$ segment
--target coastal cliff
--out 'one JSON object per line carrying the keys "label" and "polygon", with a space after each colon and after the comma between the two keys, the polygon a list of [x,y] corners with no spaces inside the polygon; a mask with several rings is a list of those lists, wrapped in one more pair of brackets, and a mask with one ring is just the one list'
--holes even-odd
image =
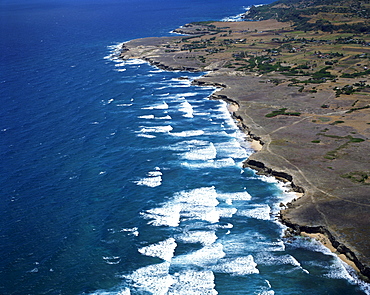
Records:
{"label": "coastal cliff", "polygon": [[[242,129],[253,139],[261,142],[262,148],[245,161],[245,166],[292,183],[293,189],[304,195],[284,207],[280,214],[281,221],[292,229],[292,234],[317,233],[325,235],[338,253],[343,254],[353,262],[365,279],[370,279],[370,249],[368,241],[370,237],[370,221],[368,217],[370,206],[370,162],[369,158],[370,142],[370,108],[369,99],[370,87],[367,83],[370,37],[366,34],[354,35],[348,40],[348,34],[340,27],[327,31],[316,27],[305,32],[298,29],[294,21],[287,19],[269,19],[256,22],[209,22],[188,24],[178,30],[183,36],[138,39],[123,44],[121,57],[125,59],[136,58],[143,59],[160,68],[167,70],[198,71],[209,72],[194,82],[200,86],[214,86],[220,89],[211,98],[224,100],[237,106],[231,113]],[[259,15],[252,9],[254,19]]]}

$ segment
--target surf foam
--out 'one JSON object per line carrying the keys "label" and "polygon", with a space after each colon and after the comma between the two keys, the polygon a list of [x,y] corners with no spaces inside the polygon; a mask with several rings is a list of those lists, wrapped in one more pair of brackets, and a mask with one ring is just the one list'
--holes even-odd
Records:
{"label": "surf foam", "polygon": [[233,275],[238,275],[240,276],[252,274],[257,274],[260,272],[257,268],[257,264],[255,263],[252,255],[247,255],[249,256],[242,257],[238,257],[234,259],[223,259],[216,264],[218,265],[213,266],[212,269],[215,272],[223,273],[227,273]]}
{"label": "surf foam", "polygon": [[271,218],[271,209],[268,205],[264,204],[257,204],[252,207],[255,207],[247,210],[239,210],[237,214],[240,216],[243,216],[257,219],[264,220],[270,220]]}
{"label": "surf foam", "polygon": [[200,243],[205,246],[206,245],[210,245],[214,243],[217,239],[217,237],[215,233],[215,231],[185,231],[185,232],[176,236],[176,240],[185,243]]}
{"label": "surf foam", "polygon": [[138,249],[139,253],[140,253],[147,256],[157,257],[162,259],[166,261],[170,261],[174,255],[175,247],[176,249],[177,245],[174,238],[169,238],[169,239]]}
{"label": "surf foam", "polygon": [[193,108],[189,102],[188,101],[184,101],[186,102],[181,103],[179,110],[180,111],[184,113],[183,117],[189,118],[193,118],[194,117],[193,114]]}

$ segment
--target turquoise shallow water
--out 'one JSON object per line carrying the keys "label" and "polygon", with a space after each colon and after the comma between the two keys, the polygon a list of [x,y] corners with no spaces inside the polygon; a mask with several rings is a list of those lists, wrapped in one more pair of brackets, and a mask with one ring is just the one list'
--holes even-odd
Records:
{"label": "turquoise shallow water", "polygon": [[360,283],[340,261],[315,242],[303,239],[287,240],[282,239],[283,227],[275,220],[279,203],[292,197],[286,188],[272,179],[258,176],[251,170],[242,168],[241,163],[252,151],[230,117],[224,103],[206,99],[216,89],[191,86],[190,82],[202,74],[161,71],[137,60],[125,62],[115,59],[117,44],[137,37],[169,35],[169,31],[187,22],[235,16],[253,2],[233,1],[145,1],[137,0],[115,1],[60,1],[49,2],[37,1],[0,2],[1,50],[0,90],[2,98],[0,132],[1,181],[0,254],[0,294],[364,294],[369,293],[367,285]]}

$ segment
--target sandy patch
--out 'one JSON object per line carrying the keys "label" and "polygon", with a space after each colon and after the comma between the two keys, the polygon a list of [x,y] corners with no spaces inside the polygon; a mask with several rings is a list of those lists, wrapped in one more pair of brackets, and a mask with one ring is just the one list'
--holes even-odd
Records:
{"label": "sandy patch", "polygon": [[250,143],[252,149],[256,151],[257,152],[261,150],[262,150],[263,146],[260,142],[256,140],[252,140]]}
{"label": "sandy patch", "polygon": [[327,238],[324,234],[318,233],[311,233],[301,232],[301,235],[315,239],[325,246],[326,247],[333,253],[337,255],[341,260],[353,268],[356,272],[360,273],[360,271],[356,265],[355,266],[354,262],[347,258],[345,254],[341,254],[337,252],[337,251],[333,246],[330,241],[328,237]]}

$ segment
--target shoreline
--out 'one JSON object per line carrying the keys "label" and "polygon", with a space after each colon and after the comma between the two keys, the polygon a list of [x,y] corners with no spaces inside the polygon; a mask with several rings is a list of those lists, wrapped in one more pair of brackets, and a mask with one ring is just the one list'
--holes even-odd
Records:
{"label": "shoreline", "polygon": [[[326,229],[323,234],[321,229],[312,229],[305,231],[300,229],[299,225],[292,225],[283,218],[283,209],[279,211],[279,215],[278,221],[289,228],[285,233],[285,237],[292,236],[298,236],[307,237],[315,240],[336,255],[340,260],[353,269],[358,279],[368,283],[370,282],[370,277],[364,274],[360,268],[364,267],[359,261],[350,249],[336,241],[330,233]],[[303,197],[305,193],[303,188],[294,186],[293,177],[284,173],[271,170],[264,165],[264,163],[256,163],[250,164],[249,157],[244,162],[244,167],[248,167],[256,171],[260,174],[274,177],[279,181],[291,183],[292,189],[296,196],[292,201],[282,205],[285,207],[289,207],[292,202]],[[238,124],[238,126],[243,133],[251,139],[251,141],[247,140],[256,154],[262,150],[264,144],[258,139],[254,139],[250,134],[249,128],[243,124],[243,120],[239,117],[235,116],[235,112],[239,109],[238,103],[224,97],[225,98],[217,98],[227,102],[230,115]]]}
{"label": "shoreline", "polygon": [[[334,239],[330,232],[324,229],[320,228],[301,229],[299,225],[290,224],[287,220],[284,220],[283,213],[284,209],[279,211],[279,222],[287,227],[286,236],[298,236],[307,237],[315,240],[328,249],[346,264],[354,270],[358,278],[366,282],[370,282],[370,277],[364,274],[362,270],[364,267],[359,261],[351,250]],[[292,189],[297,197],[283,206],[288,207],[297,199],[303,198],[305,194],[304,188],[295,186],[293,182],[293,176],[287,174],[283,172],[274,171],[270,168],[266,167],[264,163],[251,160],[249,156],[244,162],[244,167],[248,167],[254,170],[259,174],[273,177],[282,182],[291,182]],[[212,99],[219,99],[227,102],[230,115],[237,123],[238,126],[243,133],[251,139],[251,141],[247,140],[256,154],[261,151],[264,144],[260,139],[256,139],[252,136],[248,127],[243,123],[243,119],[240,117],[235,115],[235,112],[239,110],[239,106],[238,102],[223,96],[217,98],[213,95],[211,95]]]}
{"label": "shoreline", "polygon": [[[367,255],[366,238],[358,235],[355,240],[346,233],[347,227],[337,228],[338,223],[346,224],[346,220],[353,223],[351,230],[355,230],[361,219],[351,217],[352,211],[362,210],[365,219],[367,204],[357,200],[362,194],[362,190],[340,177],[340,172],[333,180],[333,184],[327,182],[327,173],[337,170],[346,170],[346,163],[340,166],[324,168],[320,166],[328,160],[312,164],[320,155],[321,150],[313,147],[331,149],[335,148],[335,139],[323,146],[307,142],[307,138],[314,138],[319,126],[310,117],[325,116],[325,109],[317,109],[318,113],[313,115],[309,113],[301,117],[290,117],[271,119],[265,119],[266,110],[276,109],[288,100],[296,109],[307,107],[312,109],[311,105],[303,106],[297,103],[297,90],[284,83],[275,83],[274,75],[241,74],[231,69],[225,69],[220,62],[203,63],[194,58],[192,51],[183,52],[169,49],[172,43],[180,43],[183,37],[161,37],[132,40],[122,46],[121,58],[125,60],[135,58],[141,59],[162,70],[173,71],[207,72],[201,77],[193,81],[192,85],[203,86],[212,86],[220,89],[208,98],[227,101],[229,113],[236,122],[239,128],[251,139],[250,143],[255,152],[244,162],[244,166],[252,168],[262,174],[269,175],[283,181],[289,181],[292,185],[293,190],[299,194],[297,198],[287,204],[286,208],[280,211],[280,221],[290,229],[292,234],[299,235],[303,233],[325,235],[333,248],[341,255],[345,255],[348,261],[352,261],[365,282],[370,280],[369,255]],[[335,208],[343,208],[350,215],[341,217]],[[345,193],[347,189],[356,189],[357,195],[352,196]],[[340,126],[326,125],[337,132],[342,132]],[[298,95],[308,100],[310,93]],[[331,93],[323,91],[324,97],[332,97]],[[343,230],[349,237],[344,239],[338,237],[343,235]],[[363,150],[352,150],[356,155]],[[271,26],[271,23],[265,23],[264,28]],[[347,186],[343,189],[339,186],[343,184]],[[200,30],[196,25],[194,30]],[[367,224],[360,225],[368,228]],[[303,129],[305,133],[301,134]]]}
{"label": "shoreline", "polygon": [[319,242],[328,249],[345,263],[351,267],[359,274],[360,270],[353,261],[348,258],[345,254],[339,253],[338,254],[337,250],[332,244],[329,238],[325,235],[321,233],[313,233],[301,232],[301,236],[306,237],[317,240]]}
{"label": "shoreline", "polygon": [[[332,242],[333,236],[328,232],[327,234],[322,233],[322,229],[315,229],[311,232],[302,230],[284,221],[282,214],[284,209],[279,211],[279,215],[278,221],[282,224],[288,227],[288,229],[285,233],[285,236],[299,236],[311,238],[317,241],[331,252],[337,256],[340,260],[353,269],[358,279],[360,279],[366,282],[370,282],[370,278],[364,275],[358,265],[360,263],[352,251],[344,246],[344,248],[347,250],[343,251],[343,247],[338,247],[339,243],[336,241]],[[243,119],[235,114],[240,108],[238,102],[230,99],[226,96],[222,95],[215,95],[215,92],[208,98],[216,100],[224,100],[227,104],[227,108],[231,117],[237,124],[239,128],[250,140],[246,139],[250,146],[256,154],[262,150],[264,143],[259,139],[255,139],[251,134],[248,127],[243,123]],[[252,161],[253,164],[248,164],[250,157],[244,161],[244,167],[248,167],[256,171],[260,174],[273,177],[282,182],[290,182],[292,189],[296,196],[293,200],[294,201],[303,197],[305,193],[303,188],[294,186],[293,177],[282,172],[273,171],[262,163],[257,164]],[[199,85],[195,79],[194,83],[201,87],[206,85]],[[291,202],[289,202],[283,206],[289,206]],[[264,169],[260,169],[262,165]],[[333,246],[337,243],[337,247]],[[208,83],[207,86],[211,86]]]}

